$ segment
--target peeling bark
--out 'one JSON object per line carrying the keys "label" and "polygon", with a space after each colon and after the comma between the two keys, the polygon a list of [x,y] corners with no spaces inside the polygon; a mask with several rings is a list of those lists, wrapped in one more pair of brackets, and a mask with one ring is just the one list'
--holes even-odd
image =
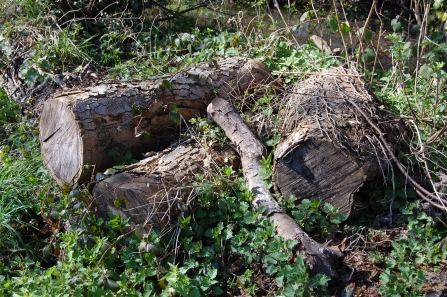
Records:
{"label": "peeling bark", "polygon": [[277,234],[287,239],[300,241],[301,247],[300,252],[303,256],[308,268],[315,273],[322,273],[334,278],[338,277],[334,261],[343,255],[336,247],[330,247],[319,244],[310,238],[299,226],[279,205],[266,187],[264,182],[260,176],[261,165],[260,160],[265,150],[263,146],[251,131],[230,103],[221,98],[215,98],[209,105],[207,109],[209,115],[225,132],[227,136],[235,145],[240,155],[245,178],[249,186],[255,197],[252,203],[254,208],[265,207],[264,215],[268,216],[273,220],[277,227]]}

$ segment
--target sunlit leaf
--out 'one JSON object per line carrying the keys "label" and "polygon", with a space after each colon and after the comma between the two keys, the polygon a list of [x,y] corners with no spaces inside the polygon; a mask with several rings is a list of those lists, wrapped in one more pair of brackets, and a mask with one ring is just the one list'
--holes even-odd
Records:
{"label": "sunlit leaf", "polygon": [[350,30],[350,27],[348,22],[347,21],[345,22],[340,24],[340,26],[342,34],[346,34],[345,35],[349,34]]}

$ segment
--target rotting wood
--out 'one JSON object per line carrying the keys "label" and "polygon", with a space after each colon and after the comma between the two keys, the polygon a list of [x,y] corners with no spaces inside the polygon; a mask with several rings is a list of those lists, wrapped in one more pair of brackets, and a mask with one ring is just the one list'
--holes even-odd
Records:
{"label": "rotting wood", "polygon": [[40,139],[43,162],[58,183],[70,183],[81,182],[92,177],[94,172],[102,171],[118,162],[110,155],[130,151],[137,156],[149,150],[160,150],[166,147],[175,139],[179,129],[170,117],[170,105],[175,105],[184,120],[204,113],[207,105],[216,95],[224,97],[238,96],[260,85],[265,85],[273,80],[266,67],[260,61],[236,57],[221,60],[214,64],[206,63],[193,66],[175,75],[144,81],[120,82],[106,82],[80,90],[73,90],[56,95],[45,103],[40,119]]}
{"label": "rotting wood", "polygon": [[276,226],[277,234],[287,239],[294,240],[298,240],[301,245],[300,253],[301,253],[309,270],[315,273],[323,273],[333,278],[337,278],[338,274],[335,268],[335,260],[343,256],[337,247],[332,247],[323,245],[316,242],[307,235],[300,227],[295,220],[285,213],[270,193],[260,175],[261,167],[260,159],[261,159],[265,150],[261,143],[251,131],[230,103],[221,98],[216,98],[210,104],[207,109],[209,115],[225,132],[227,136],[236,147],[241,159],[244,175],[250,189],[254,195],[254,199],[252,203],[255,209],[262,207],[264,208],[264,214],[272,219]]}
{"label": "rotting wood", "polygon": [[355,70],[339,67],[323,71],[321,73],[299,83],[285,92],[281,131],[282,137],[275,151],[274,172],[273,177],[276,188],[286,198],[294,195],[300,201],[305,198],[312,199],[320,199],[325,203],[329,203],[339,208],[341,213],[347,216],[355,214],[365,206],[357,193],[364,183],[382,175],[389,168],[390,160],[385,148],[379,140],[377,133],[369,124],[356,107],[347,102],[355,102],[356,106],[370,115],[370,119],[378,124],[386,132],[389,143],[396,144],[402,134],[399,122],[383,111],[363,80]]}

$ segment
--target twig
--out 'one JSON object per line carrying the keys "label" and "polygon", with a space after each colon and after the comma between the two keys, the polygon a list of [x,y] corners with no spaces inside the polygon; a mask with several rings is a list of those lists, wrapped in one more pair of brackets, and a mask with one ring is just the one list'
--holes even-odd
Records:
{"label": "twig", "polygon": [[170,15],[165,17],[159,18],[153,20],[158,22],[161,21],[170,20],[180,15],[193,10],[203,7],[207,7],[211,2],[211,0],[207,0],[195,5],[191,6],[181,11],[176,12],[176,14],[174,15]]}
{"label": "twig", "polygon": [[[433,194],[428,191],[424,188],[411,177],[407,172],[405,168],[402,164],[397,158],[394,153],[393,150],[388,142],[385,138],[383,133],[380,128],[375,125],[368,116],[356,103],[349,99],[344,98],[346,102],[354,106],[362,115],[365,119],[370,125],[379,135],[380,140],[386,149],[398,168],[401,172],[407,179],[414,188],[417,194],[423,199],[428,202],[432,205],[438,207],[438,208],[447,210],[447,205],[446,207],[447,202]],[[441,204],[434,202],[432,199],[438,200]]]}
{"label": "twig", "polygon": [[[363,28],[359,41],[361,47],[363,52],[363,43],[364,37],[366,30],[366,28],[368,24],[371,19],[373,11],[375,8],[377,1],[378,0],[374,0],[373,2],[367,18],[364,24]],[[356,66],[357,65],[359,65],[361,55],[359,54],[357,58]],[[366,66],[364,64],[364,66],[366,70]]]}
{"label": "twig", "polygon": [[309,72],[291,71],[272,71],[273,74],[294,74],[313,75],[318,75],[333,76],[352,77],[363,77],[363,75],[352,74],[334,73],[313,72]]}

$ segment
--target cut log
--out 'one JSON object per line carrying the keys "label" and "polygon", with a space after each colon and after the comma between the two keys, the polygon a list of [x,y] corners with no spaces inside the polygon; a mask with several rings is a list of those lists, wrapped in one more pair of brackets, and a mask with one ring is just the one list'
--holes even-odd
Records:
{"label": "cut log", "polygon": [[239,95],[244,92],[249,91],[257,85],[265,85],[272,80],[269,72],[261,62],[245,58],[230,58],[218,61],[216,65],[212,64],[201,64],[174,75],[140,82],[107,82],[81,90],[60,93],[45,103],[40,119],[40,139],[43,162],[58,183],[70,183],[81,182],[92,177],[94,172],[102,171],[118,162],[113,156],[130,150],[136,157],[144,152],[166,148],[174,140],[178,130],[175,122],[171,120],[170,112],[177,111],[185,120],[204,113],[207,105],[216,94],[225,98]]}
{"label": "cut log", "polygon": [[354,214],[362,208],[364,204],[356,194],[364,183],[382,174],[382,170],[387,170],[389,162],[387,155],[377,136],[376,132],[356,107],[360,108],[369,116],[369,120],[375,123],[385,131],[391,143],[396,143],[400,134],[398,122],[383,111],[374,97],[356,71],[339,67],[325,71],[294,86],[285,93],[285,103],[284,112],[281,117],[283,121],[281,129],[282,138],[275,152],[274,171],[274,182],[277,189],[286,198],[294,195],[299,201],[305,198],[312,199],[320,199],[325,203],[329,203],[339,208],[340,212],[348,216]]}
{"label": "cut log", "polygon": [[154,228],[161,231],[169,231],[171,221],[175,222],[181,212],[186,209],[178,207],[178,203],[188,206],[192,198],[190,188],[185,186],[194,179],[195,174],[207,174],[217,168],[225,165],[234,166],[235,171],[240,166],[239,158],[236,152],[230,148],[220,151],[211,149],[207,151],[193,141],[189,141],[175,147],[165,149],[151,157],[144,159],[137,163],[124,167],[121,172],[97,183],[93,190],[93,195],[97,209],[97,214],[105,218],[110,214],[118,214],[123,218],[129,218],[132,225],[141,225],[148,229]]}
{"label": "cut log", "polygon": [[315,273],[323,273],[333,278],[337,278],[338,274],[335,268],[335,261],[342,256],[341,252],[335,247],[325,246],[316,242],[308,236],[292,218],[288,215],[284,211],[275,200],[266,186],[260,175],[261,167],[261,158],[265,150],[262,144],[251,131],[230,103],[221,98],[215,98],[207,108],[209,116],[224,130],[228,138],[233,142],[240,156],[245,178],[251,191],[255,195],[252,204],[255,209],[263,206],[265,215],[270,217],[276,225],[278,235],[290,240],[297,240],[301,243],[301,248],[300,252],[309,270]]}

